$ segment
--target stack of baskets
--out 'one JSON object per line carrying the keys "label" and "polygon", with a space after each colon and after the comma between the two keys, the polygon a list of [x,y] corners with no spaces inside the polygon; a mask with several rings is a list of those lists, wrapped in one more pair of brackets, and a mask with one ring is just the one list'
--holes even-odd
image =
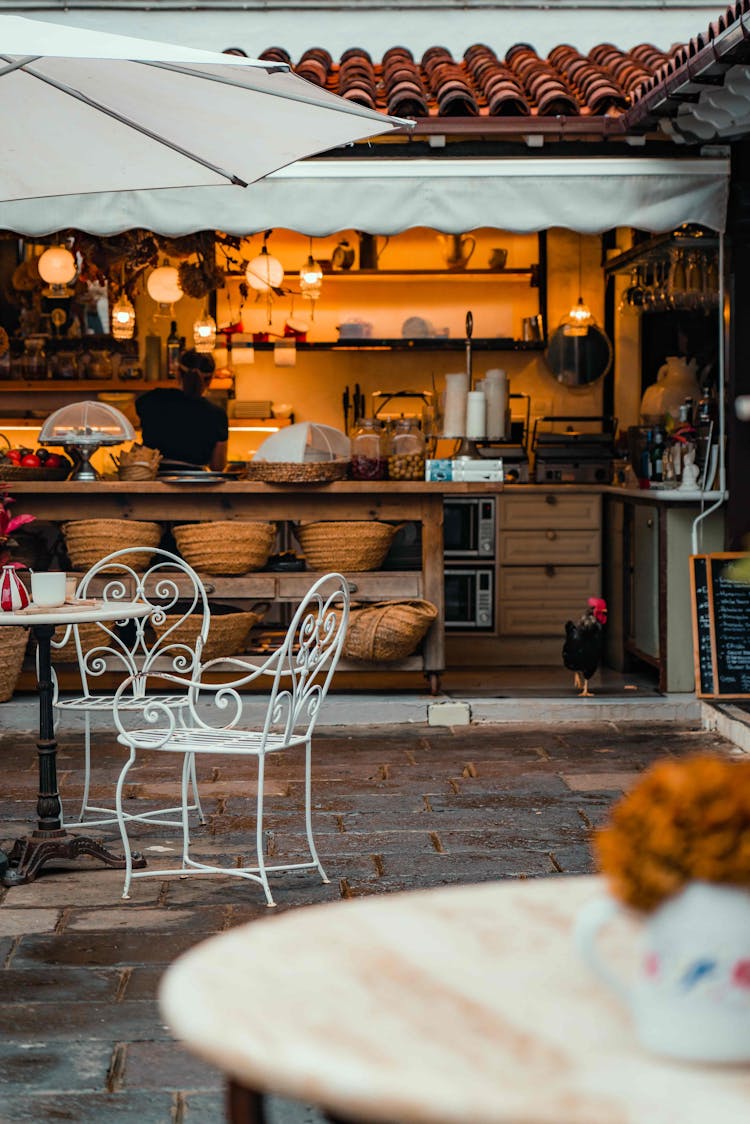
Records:
{"label": "stack of baskets", "polygon": [[405,659],[415,651],[439,613],[430,601],[420,600],[395,600],[374,603],[366,606],[352,606],[343,651],[345,658],[360,662],[393,662]]}
{"label": "stack of baskets", "polygon": [[176,526],[174,530],[175,541],[182,556],[189,565],[199,572],[214,575],[237,575],[262,569],[268,560],[276,537],[276,527],[273,523],[232,520],[230,521],[206,522]]}
{"label": "stack of baskets", "polygon": [[[204,662],[222,657],[236,655],[243,652],[251,629],[262,620],[263,612],[253,611],[240,611],[230,606],[212,605],[208,636],[201,657]],[[164,621],[157,624],[152,620],[150,624],[157,636],[161,636],[173,626],[177,625],[165,641],[165,645],[184,644],[192,648],[195,644],[202,624],[202,614],[195,614],[181,621],[183,614],[178,611],[165,615]]]}
{"label": "stack of baskets", "polygon": [[0,703],[8,701],[12,698],[21,670],[28,641],[28,632],[26,628],[5,627],[0,630]]}
{"label": "stack of baskets", "polygon": [[341,521],[312,523],[299,526],[295,532],[306,558],[309,569],[320,571],[366,571],[379,569],[386,557],[397,528],[389,524],[372,521]]}
{"label": "stack of baskets", "polygon": [[[73,569],[85,571],[113,551],[129,547],[158,547],[162,532],[159,523],[121,519],[93,519],[68,522],[63,528],[67,552]],[[127,565],[140,573],[147,568],[149,557],[148,553],[124,555],[116,561],[118,565]]]}

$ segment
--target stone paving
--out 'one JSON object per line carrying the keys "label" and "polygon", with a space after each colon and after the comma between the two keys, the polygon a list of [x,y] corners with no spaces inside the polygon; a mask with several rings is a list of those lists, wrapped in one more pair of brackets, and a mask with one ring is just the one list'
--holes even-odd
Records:
{"label": "stone paving", "polygon": [[[580,727],[483,726],[440,729],[416,726],[323,731],[314,745],[314,830],[332,884],[322,885],[308,872],[275,876],[274,892],[280,911],[362,895],[503,878],[576,875],[592,871],[587,837],[622,791],[655,759],[732,744],[693,726],[651,724],[646,728],[605,723]],[[121,901],[122,875],[80,861],[66,870],[48,871],[31,884],[0,891],[0,1117],[1,1124],[32,1124],[65,1120],[85,1124],[219,1124],[224,1118],[221,1075],[180,1049],[161,1022],[155,996],[160,975],[177,955],[210,934],[268,916],[259,887],[224,878],[146,879],[135,883],[130,902]],[[253,775],[220,758],[199,766],[199,785],[209,823],[194,833],[194,852],[233,861],[253,843]],[[303,778],[302,760],[290,754],[269,761],[266,851],[276,861],[306,854],[300,819]],[[4,844],[32,827],[36,792],[36,752],[29,734],[0,735],[3,771],[0,811]],[[179,798],[175,762],[155,755],[130,772],[129,795],[138,802]],[[134,826],[133,842],[153,867],[169,865],[180,846],[175,829]],[[79,743],[63,734],[59,754],[60,787],[70,819],[80,794],[82,754]],[[96,736],[95,800],[110,801],[121,753],[110,738]],[[274,1120],[297,1123],[320,1118],[307,1108],[276,1104]],[[103,827],[100,835],[119,849],[119,835]]]}

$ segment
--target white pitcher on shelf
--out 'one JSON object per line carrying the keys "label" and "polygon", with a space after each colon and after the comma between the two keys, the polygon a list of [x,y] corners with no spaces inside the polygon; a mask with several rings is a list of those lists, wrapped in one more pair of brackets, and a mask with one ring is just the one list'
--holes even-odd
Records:
{"label": "white pitcher on shelf", "polygon": [[667,413],[677,420],[680,407],[686,398],[693,398],[696,402],[700,397],[701,393],[696,374],[697,361],[693,358],[688,362],[684,357],[670,356],[658,371],[656,382],[647,388],[642,397],[640,411],[643,424],[663,424]]}

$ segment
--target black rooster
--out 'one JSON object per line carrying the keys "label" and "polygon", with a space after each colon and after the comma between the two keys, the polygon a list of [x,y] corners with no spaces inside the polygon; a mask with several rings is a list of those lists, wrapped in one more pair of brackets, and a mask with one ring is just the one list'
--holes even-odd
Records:
{"label": "black rooster", "polygon": [[565,627],[566,638],[562,650],[564,666],[575,672],[575,686],[580,692],[580,697],[590,697],[592,693],[588,689],[589,681],[596,671],[601,661],[603,646],[603,631],[607,618],[607,604],[602,598],[590,598],[586,610],[577,622],[567,621]]}

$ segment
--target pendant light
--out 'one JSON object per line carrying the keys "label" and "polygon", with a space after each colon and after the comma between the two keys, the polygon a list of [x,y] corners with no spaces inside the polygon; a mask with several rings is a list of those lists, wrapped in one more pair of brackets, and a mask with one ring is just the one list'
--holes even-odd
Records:
{"label": "pendant light", "polygon": [[260,253],[246,265],[246,279],[251,288],[262,293],[268,293],[272,290],[280,287],[284,277],[284,270],[280,261],[268,253],[267,241],[273,231],[265,231],[263,245]]}
{"label": "pendant light", "polygon": [[582,248],[581,235],[578,234],[578,256],[579,294],[577,302],[563,319],[561,323],[564,336],[583,337],[588,335],[589,329],[595,322],[590,309],[583,299],[582,294]]}
{"label": "pendant light", "polygon": [[113,338],[117,340],[129,340],[133,338],[136,320],[134,307],[124,290],[123,290],[112,308],[111,317],[111,330]]}
{"label": "pendant light", "polygon": [[196,352],[205,353],[211,352],[215,349],[217,325],[215,321],[206,309],[203,316],[197,319],[193,325],[193,338]]}
{"label": "pendant light", "polygon": [[164,265],[152,271],[147,279],[146,286],[148,293],[152,299],[161,305],[172,305],[184,295],[179,280],[178,270],[166,261]]}
{"label": "pendant light", "polygon": [[311,236],[308,256],[299,273],[300,287],[301,294],[312,300],[319,298],[322,285],[323,273],[321,265],[313,258],[312,249],[312,238]]}
{"label": "pendant light", "polygon": [[65,246],[53,246],[44,251],[38,261],[37,266],[39,274],[43,281],[47,282],[48,288],[43,291],[43,295],[59,299],[72,296],[73,292],[68,286],[75,280],[77,273],[76,261],[74,256]]}

